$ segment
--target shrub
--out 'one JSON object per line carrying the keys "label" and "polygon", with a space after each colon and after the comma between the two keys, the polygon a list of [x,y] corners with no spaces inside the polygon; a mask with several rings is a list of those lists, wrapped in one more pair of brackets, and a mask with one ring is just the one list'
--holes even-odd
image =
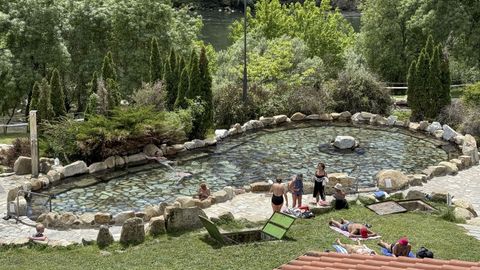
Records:
{"label": "shrub", "polygon": [[338,79],[326,83],[326,88],[333,99],[333,104],[332,109],[335,111],[349,111],[353,113],[364,111],[371,112],[377,114],[388,114],[391,108],[392,102],[389,91],[382,83],[378,81],[374,75],[364,68],[354,70],[352,69],[347,69],[339,74]]}
{"label": "shrub", "polygon": [[96,162],[114,155],[126,155],[136,153],[146,145],[150,143],[160,144],[165,143],[177,143],[185,140],[192,127],[192,119],[190,111],[166,112],[159,112],[150,107],[136,107],[123,109],[119,108],[113,110],[110,118],[100,115],[91,117],[85,122],[76,122],[71,119],[64,119],[57,123],[46,126],[41,140],[47,147],[47,153],[61,158],[65,160],[74,159],[81,159],[87,162]]}
{"label": "shrub", "polygon": [[480,82],[477,83],[469,86],[465,89],[465,90],[462,98],[466,105],[471,106],[480,106]]}
{"label": "shrub", "polygon": [[446,208],[442,210],[440,214],[440,218],[447,221],[457,223],[465,223],[465,220],[456,218],[454,212],[454,207],[446,207]]}
{"label": "shrub", "polygon": [[151,106],[155,109],[159,111],[165,110],[166,94],[164,86],[161,81],[157,81],[154,83],[143,83],[141,87],[133,94],[132,98],[135,104],[135,106],[140,107]]}
{"label": "shrub", "polygon": [[25,156],[29,157],[31,153],[30,142],[28,139],[22,139],[18,138],[13,141],[13,145],[12,147],[8,149],[4,149],[0,151],[0,163],[9,167],[13,167],[14,164],[16,160],[19,156]]}
{"label": "shrub", "polygon": [[465,107],[463,102],[460,100],[453,100],[451,104],[444,107],[437,118],[437,120],[441,123],[447,124],[448,125],[455,129],[459,128],[462,124],[464,122],[466,111],[467,111]]}
{"label": "shrub", "polygon": [[467,112],[461,130],[465,133],[471,134],[472,135],[476,137],[480,137],[480,104],[479,106],[470,108]]}

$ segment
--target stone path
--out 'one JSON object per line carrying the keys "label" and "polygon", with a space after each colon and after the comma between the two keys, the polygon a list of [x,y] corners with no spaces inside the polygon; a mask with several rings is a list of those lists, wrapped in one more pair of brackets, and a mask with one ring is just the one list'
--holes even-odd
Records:
{"label": "stone path", "polygon": [[[414,187],[411,189],[420,190],[427,192],[437,192],[448,191],[457,198],[462,198],[471,201],[475,208],[480,212],[480,166],[476,166],[467,170],[459,172],[457,175],[440,177],[434,179],[420,187]],[[230,211],[236,218],[245,218],[251,221],[256,222],[267,219],[272,215],[271,202],[271,195],[262,193],[247,193],[241,195],[235,196],[233,200],[220,204],[216,204],[209,208],[204,210],[209,217],[213,216],[217,216],[226,211]],[[11,241],[16,238],[23,237],[27,237],[34,233],[33,222],[24,217],[21,220],[30,225],[20,223],[16,224],[14,218],[7,221],[0,219],[0,242]],[[82,238],[89,239],[95,239],[97,235],[98,229],[56,230],[47,228],[46,233],[50,240],[66,240],[72,242],[81,243]],[[6,209],[6,191],[24,181],[27,178],[15,176],[0,178],[0,214],[5,215]],[[470,232],[467,232],[480,240],[480,223],[478,217],[472,224],[462,225]],[[110,229],[116,240],[119,239],[121,226],[114,226]],[[312,195],[303,195],[303,204],[308,204],[312,199]]]}

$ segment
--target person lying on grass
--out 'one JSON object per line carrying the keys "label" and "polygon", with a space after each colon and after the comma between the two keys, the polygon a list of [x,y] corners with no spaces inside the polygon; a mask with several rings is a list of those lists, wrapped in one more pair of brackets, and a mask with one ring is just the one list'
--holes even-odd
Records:
{"label": "person lying on grass", "polygon": [[390,244],[383,241],[379,241],[378,245],[388,250],[392,255],[396,257],[403,256],[408,256],[412,248],[407,238],[406,237],[402,237],[394,244]]}
{"label": "person lying on grass", "polygon": [[359,240],[356,241],[357,244],[345,244],[341,243],[340,239],[337,238],[335,241],[336,244],[346,249],[348,253],[349,254],[353,254],[372,255],[376,255],[377,253],[373,250],[369,248],[364,244],[361,244]]}
{"label": "person lying on grass", "polygon": [[329,221],[329,225],[332,226],[339,228],[344,231],[349,232],[349,236],[352,237],[359,237],[366,238],[376,236],[377,234],[370,230],[362,224],[356,223],[343,219],[339,220],[341,221],[339,222],[332,219]]}

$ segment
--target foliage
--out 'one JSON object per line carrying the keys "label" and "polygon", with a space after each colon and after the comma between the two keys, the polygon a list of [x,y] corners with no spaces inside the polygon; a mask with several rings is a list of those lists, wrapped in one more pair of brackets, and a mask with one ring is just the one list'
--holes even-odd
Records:
{"label": "foliage", "polygon": [[447,207],[443,209],[442,210],[440,214],[440,218],[444,220],[458,224],[461,223],[466,223],[465,220],[456,218],[454,212],[454,207]]}
{"label": "foliage", "polygon": [[[249,46],[248,53],[248,82],[251,84],[258,84],[267,89],[273,89],[280,84],[284,84],[294,88],[302,86],[317,86],[323,84],[325,70],[322,60],[318,57],[309,57],[307,52],[308,48],[303,41],[297,38],[292,39],[287,36],[283,36],[279,38],[268,40],[264,37],[255,34],[251,34],[247,37]],[[233,84],[240,85],[243,77],[243,62],[242,57],[243,43],[240,39],[227,49],[229,50],[219,52],[217,62],[220,67],[213,77],[213,86],[214,92]]]}
{"label": "foliage", "polygon": [[[354,32],[352,27],[338,10],[330,11],[330,1],[322,1],[321,6],[316,6],[316,0],[305,0],[303,4],[299,3],[288,5],[281,5],[279,0],[258,0],[255,5],[255,17],[248,13],[248,26],[247,31],[250,33],[256,33],[260,36],[264,37],[268,40],[279,38],[286,35],[292,38],[299,38],[307,45],[309,57],[318,56],[324,62],[329,74],[333,76],[343,65],[342,56],[346,48],[352,45],[354,40]],[[241,20],[237,20],[232,26],[232,37],[234,41],[240,40],[243,36],[243,24]]]}
{"label": "foliage", "polygon": [[[165,79],[166,89],[167,95],[166,106],[168,110],[173,110],[175,104],[177,99],[179,80],[182,80],[181,75],[179,77],[178,68],[177,57],[174,49],[172,48],[170,52],[168,62],[166,63],[164,79]],[[183,73],[183,70],[179,71]],[[188,84],[185,85],[188,87]]]}
{"label": "foliage", "polygon": [[30,143],[29,139],[25,138],[16,138],[12,143],[12,147],[7,149],[7,150],[4,149],[0,150],[0,164],[2,164],[13,168],[15,162],[19,156],[25,156],[29,157],[31,152],[30,147]]}
{"label": "foliage", "polygon": [[135,106],[145,107],[150,106],[156,110],[161,111],[165,110],[165,103],[166,95],[165,91],[164,86],[161,81],[157,81],[154,83],[144,83],[141,88],[137,89],[137,91],[133,93],[132,99],[134,102]]}
{"label": "foliage", "polygon": [[[4,50],[0,52],[0,98],[0,115],[2,115],[10,110],[15,110],[20,102],[20,97],[23,95],[16,90],[16,84],[14,71],[13,56],[8,49],[4,49]],[[2,44],[1,31],[0,32],[0,45]],[[2,18],[0,18],[0,24],[2,22]],[[0,12],[0,17],[3,15]]]}
{"label": "foliage", "polygon": [[38,108],[38,103],[40,95],[40,86],[39,82],[35,82],[33,86],[33,88],[31,97],[29,110],[37,110]]}
{"label": "foliage", "polygon": [[411,110],[394,110],[392,113],[392,115],[396,116],[399,121],[406,121],[410,119],[411,115]]}
{"label": "foliage", "polygon": [[469,85],[465,90],[462,99],[468,106],[480,106],[480,82],[475,83],[477,84]]}
{"label": "foliage", "polygon": [[417,60],[413,61],[409,70],[407,97],[407,101],[412,111],[412,120],[416,121],[424,119],[435,119],[443,108],[451,103],[450,90],[450,76],[447,59],[441,55],[440,46],[435,46],[431,35]]}
{"label": "foliage", "polygon": [[205,47],[202,47],[199,59],[199,72],[201,84],[200,89],[201,97],[204,103],[204,116],[201,124],[203,125],[205,130],[213,128],[213,103],[212,82],[212,78],[210,73],[209,62],[207,57],[207,53]]}
{"label": "foliage", "polygon": [[189,85],[188,90],[184,96],[188,99],[196,99],[197,97],[201,97],[201,83],[202,83],[200,75],[199,63],[199,59],[195,51],[196,50],[192,50],[188,66],[189,78]]}
{"label": "foliage", "polygon": [[105,56],[103,62],[101,72],[102,76],[101,77],[104,81],[108,81],[106,80],[111,79],[115,81],[117,80],[117,76],[116,67],[114,63],[112,54],[109,50]]}
{"label": "foliage", "polygon": [[98,109],[99,97],[95,92],[89,96],[85,112],[86,117],[90,115],[94,115],[98,113]]}
{"label": "foliage", "polygon": [[476,106],[476,107],[469,108],[466,115],[465,114],[465,119],[461,128],[464,133],[467,133],[472,135],[479,139],[480,135],[480,106]]}
{"label": "foliage", "polygon": [[162,80],[163,71],[163,67],[162,60],[160,54],[160,49],[158,43],[158,39],[156,38],[152,38],[150,49],[150,51],[151,49],[149,62],[150,66],[150,81],[151,83],[155,83],[161,80]]}
{"label": "foliage", "polygon": [[179,83],[178,88],[178,94],[176,95],[176,99],[174,104],[174,108],[177,109],[185,109],[189,106],[188,105],[186,97],[186,94],[188,90],[189,84],[190,78],[189,80],[188,70],[184,69],[181,74]]}
{"label": "foliage", "polygon": [[333,101],[332,107],[334,111],[349,111],[353,113],[364,111],[371,112],[377,114],[389,114],[393,102],[388,89],[386,89],[384,84],[379,81],[365,66],[365,59],[351,51],[347,51],[344,56],[346,63],[345,71],[340,72],[337,79],[329,81],[325,86]]}
{"label": "foliage", "polygon": [[56,117],[65,116],[67,112],[66,113],[65,102],[65,98],[62,84],[60,79],[60,75],[57,69],[53,69],[52,76],[50,82],[51,90],[50,97],[53,110],[55,118]]}
{"label": "foliage", "polygon": [[159,112],[150,107],[136,107],[123,109],[119,108],[113,110],[108,118],[102,115],[92,115],[86,122],[77,122],[70,119],[65,119],[56,123],[47,125],[42,138],[42,143],[47,144],[47,153],[68,160],[80,159],[90,162],[99,161],[113,155],[125,155],[135,153],[149,143],[173,143],[182,142],[186,137],[186,133],[190,131],[192,118],[189,111],[169,112]]}
{"label": "foliage", "polygon": [[54,113],[53,108],[51,102],[51,88],[47,80],[48,79],[43,78],[39,85],[40,93],[39,91],[38,105],[38,109],[37,120],[38,122],[51,120],[54,116]]}
{"label": "foliage", "polygon": [[444,107],[438,116],[437,119],[440,123],[443,123],[448,125],[456,130],[461,128],[462,124],[465,120],[466,115],[468,112],[468,108],[463,104],[465,103],[461,100],[453,100],[450,104]]}

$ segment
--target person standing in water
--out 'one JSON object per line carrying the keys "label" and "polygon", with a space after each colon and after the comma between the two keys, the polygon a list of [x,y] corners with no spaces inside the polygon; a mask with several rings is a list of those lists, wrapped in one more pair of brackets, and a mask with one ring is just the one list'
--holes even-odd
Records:
{"label": "person standing in water", "polygon": [[[297,175],[293,177],[289,184],[289,189],[292,193],[293,204],[292,208],[299,207],[302,205],[303,185],[303,175],[301,174],[297,174]],[[298,207],[297,205],[298,202]]]}
{"label": "person standing in water", "polygon": [[285,199],[285,203],[288,208],[288,198],[286,192],[286,190],[284,184],[282,184],[282,179],[279,177],[276,178],[276,183],[272,184],[270,191],[270,192],[274,193],[272,195],[271,204],[272,202],[272,208],[274,212],[280,212],[282,208],[284,203],[284,199]]}

